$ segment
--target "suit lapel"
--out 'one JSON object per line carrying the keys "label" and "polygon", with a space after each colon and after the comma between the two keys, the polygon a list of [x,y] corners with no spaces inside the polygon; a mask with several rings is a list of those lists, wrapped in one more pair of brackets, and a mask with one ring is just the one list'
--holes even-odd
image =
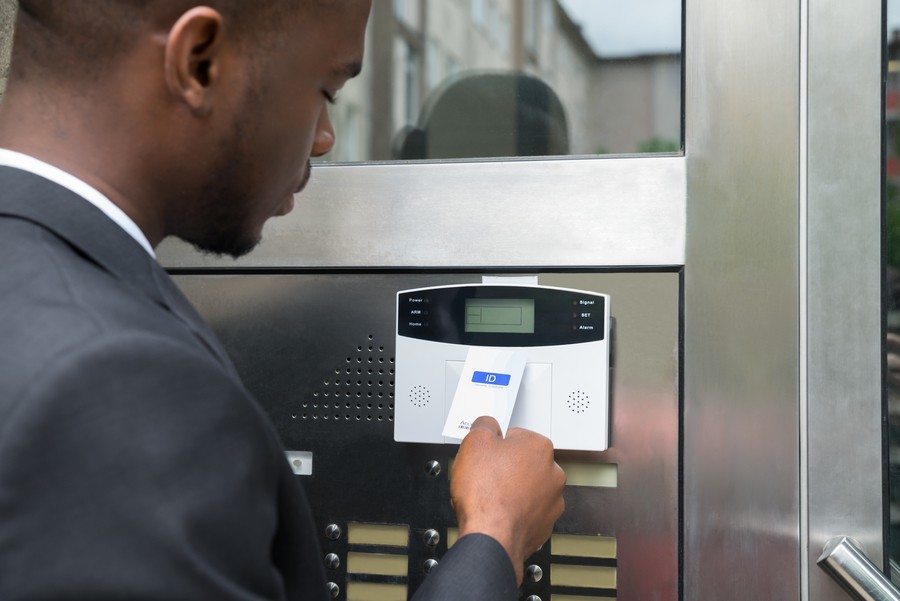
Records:
{"label": "suit lapel", "polygon": [[34,174],[17,169],[0,166],[0,216],[11,216],[31,221],[54,233],[127,286],[134,288],[174,314],[232,374],[236,375],[233,365],[215,337],[169,276],[137,242],[102,212],[86,200],[65,188]]}
{"label": "suit lapel", "polygon": [[168,274],[153,261],[156,266],[154,273],[159,288],[166,300],[166,305],[207,347],[232,374],[239,379],[236,371],[230,358],[222,347],[218,340],[207,325]]}

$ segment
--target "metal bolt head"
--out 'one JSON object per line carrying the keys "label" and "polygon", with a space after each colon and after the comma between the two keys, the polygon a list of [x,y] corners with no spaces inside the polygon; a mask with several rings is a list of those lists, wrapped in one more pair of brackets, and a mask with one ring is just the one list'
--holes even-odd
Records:
{"label": "metal bolt head", "polygon": [[540,597],[536,595],[531,595],[525,599],[527,600],[525,601],[542,601]]}
{"label": "metal bolt head", "polygon": [[328,582],[326,586],[327,586],[328,593],[331,598],[337,598],[340,593],[340,587],[336,583],[332,582]]}
{"label": "metal bolt head", "polygon": [[431,476],[435,477],[439,475],[442,471],[442,467],[440,463],[435,460],[430,460],[426,465],[425,471]]}
{"label": "metal bolt head", "polygon": [[333,570],[339,568],[341,563],[339,556],[333,553],[330,553],[325,556],[325,564],[327,568]]}
{"label": "metal bolt head", "polygon": [[335,540],[339,539],[342,535],[342,531],[339,525],[335,524],[329,524],[326,528],[325,533],[327,538],[331,540]]}
{"label": "metal bolt head", "polygon": [[526,577],[532,582],[536,583],[542,580],[543,575],[543,571],[541,567],[533,564],[527,567],[525,573]]}
{"label": "metal bolt head", "polygon": [[438,531],[434,529],[428,529],[424,534],[423,539],[426,545],[431,546],[436,546],[440,541],[440,535]]}
{"label": "metal bolt head", "polygon": [[434,559],[429,559],[425,561],[423,568],[425,574],[430,574],[433,570],[438,564],[438,561]]}

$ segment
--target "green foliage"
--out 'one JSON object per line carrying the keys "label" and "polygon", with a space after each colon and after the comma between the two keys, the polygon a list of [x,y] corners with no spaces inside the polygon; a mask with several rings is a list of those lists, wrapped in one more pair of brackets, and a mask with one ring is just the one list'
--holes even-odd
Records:
{"label": "green foliage", "polygon": [[680,149],[680,144],[675,141],[657,137],[654,137],[639,144],[638,149],[638,153],[667,153],[678,152]]}
{"label": "green foliage", "polygon": [[897,183],[890,181],[886,181],[886,201],[885,214],[887,237],[887,264],[900,268],[900,187]]}

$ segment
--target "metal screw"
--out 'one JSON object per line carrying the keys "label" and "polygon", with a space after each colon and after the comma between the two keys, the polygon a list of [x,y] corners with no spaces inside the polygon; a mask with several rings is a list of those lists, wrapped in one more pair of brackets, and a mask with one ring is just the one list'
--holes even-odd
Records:
{"label": "metal screw", "polygon": [[424,534],[423,539],[426,545],[431,546],[436,546],[440,541],[440,535],[438,531],[434,529],[428,529]]}
{"label": "metal screw", "polygon": [[331,598],[337,598],[340,593],[340,587],[336,583],[332,582],[327,582],[327,588],[328,592]]}
{"label": "metal screw", "polygon": [[542,601],[540,597],[536,595],[532,595],[528,597],[527,596],[526,601]]}
{"label": "metal screw", "polygon": [[543,575],[543,571],[541,567],[537,565],[531,565],[526,568],[526,577],[532,582],[536,583],[542,580]]}
{"label": "metal screw", "polygon": [[430,476],[435,477],[441,473],[442,469],[441,464],[435,460],[430,460],[426,465],[426,471]]}
{"label": "metal screw", "polygon": [[425,561],[423,569],[426,574],[430,574],[433,570],[438,564],[438,561],[434,559],[429,559]]}
{"label": "metal screw", "polygon": [[335,524],[329,524],[325,530],[326,537],[331,540],[335,540],[339,539],[342,535],[342,531],[339,525]]}
{"label": "metal screw", "polygon": [[330,553],[325,556],[325,564],[327,568],[333,570],[339,568],[341,563],[339,558],[335,553]]}

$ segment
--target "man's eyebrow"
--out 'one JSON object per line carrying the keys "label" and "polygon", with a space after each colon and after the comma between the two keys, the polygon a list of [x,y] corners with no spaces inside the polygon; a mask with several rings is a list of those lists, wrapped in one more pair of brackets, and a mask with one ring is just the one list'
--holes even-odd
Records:
{"label": "man's eyebrow", "polygon": [[333,75],[345,77],[348,79],[352,79],[360,74],[362,70],[362,61],[352,61],[338,67],[332,71]]}

